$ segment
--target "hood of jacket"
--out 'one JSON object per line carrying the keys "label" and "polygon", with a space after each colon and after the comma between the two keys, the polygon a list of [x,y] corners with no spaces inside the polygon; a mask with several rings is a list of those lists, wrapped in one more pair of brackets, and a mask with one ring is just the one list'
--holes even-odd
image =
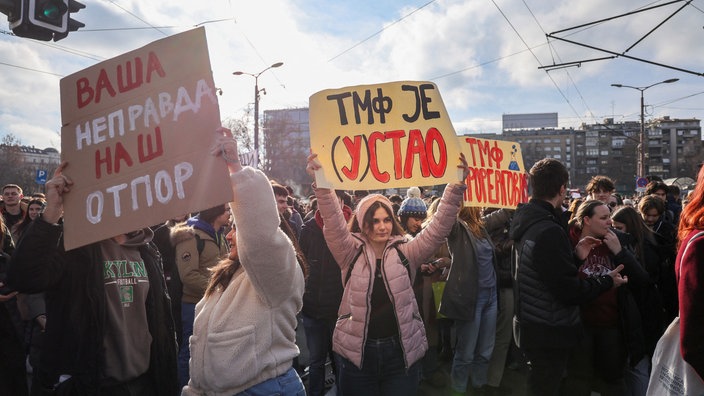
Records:
{"label": "hood of jacket", "polygon": [[529,228],[536,223],[542,221],[550,221],[559,223],[557,210],[547,201],[536,199],[532,199],[526,204],[520,204],[516,210],[511,223],[509,234],[509,238],[515,241],[519,241]]}
{"label": "hood of jacket", "polygon": [[193,226],[189,225],[185,222],[182,222],[175,225],[170,229],[170,233],[169,235],[172,246],[177,246],[178,244],[190,239],[195,238],[195,231]]}
{"label": "hood of jacket", "polygon": [[191,226],[196,229],[202,230],[203,231],[214,239],[218,240],[216,236],[217,233],[211,224],[203,221],[198,217],[189,218],[186,222],[187,225]]}

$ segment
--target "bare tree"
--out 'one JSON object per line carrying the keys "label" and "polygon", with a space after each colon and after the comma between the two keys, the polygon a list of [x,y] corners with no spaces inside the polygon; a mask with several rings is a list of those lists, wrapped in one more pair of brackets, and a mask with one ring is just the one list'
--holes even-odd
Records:
{"label": "bare tree", "polygon": [[299,194],[307,194],[309,178],[305,171],[305,161],[310,146],[309,139],[308,114],[307,109],[292,109],[290,110],[278,110],[265,112],[264,127],[264,147],[266,155],[262,158],[261,168],[269,177],[276,180],[280,183],[291,186]]}
{"label": "bare tree", "polygon": [[222,125],[232,131],[234,137],[238,143],[238,149],[245,152],[253,150],[253,131],[250,130],[249,126],[252,115],[252,111],[249,107],[240,118],[228,118],[222,121]]}

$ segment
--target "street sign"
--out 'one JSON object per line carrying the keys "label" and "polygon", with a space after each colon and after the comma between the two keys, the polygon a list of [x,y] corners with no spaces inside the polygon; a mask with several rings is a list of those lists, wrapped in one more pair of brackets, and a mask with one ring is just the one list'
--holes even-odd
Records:
{"label": "street sign", "polygon": [[642,177],[638,177],[636,180],[636,191],[639,192],[644,192],[648,182],[646,178]]}
{"label": "street sign", "polygon": [[47,178],[47,170],[39,169],[38,168],[36,175],[36,177],[35,182],[40,185],[42,185],[46,184]]}

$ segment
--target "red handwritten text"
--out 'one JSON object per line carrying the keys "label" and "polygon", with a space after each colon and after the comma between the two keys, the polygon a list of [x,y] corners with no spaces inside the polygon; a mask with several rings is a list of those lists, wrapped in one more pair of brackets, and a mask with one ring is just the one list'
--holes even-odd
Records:
{"label": "red handwritten text", "polygon": [[[80,109],[86,106],[92,102],[96,104],[100,102],[104,92],[111,97],[116,96],[118,92],[123,93],[140,87],[142,84],[151,82],[155,72],[159,77],[164,78],[166,74],[157,56],[154,52],[149,52],[145,67],[143,60],[139,57],[134,58],[134,63],[127,61],[124,65],[119,64],[113,72],[114,73],[111,77],[105,69],[101,69],[97,79],[93,84],[85,77],[81,78],[76,81],[77,98],[77,107]],[[117,84],[117,90],[114,88]]]}
{"label": "red handwritten text", "polygon": [[[110,147],[105,148],[105,152],[103,157],[100,149],[95,151],[95,170],[96,178],[100,179],[102,175],[102,167],[105,166],[105,173],[108,175],[120,172],[122,162],[128,167],[133,166],[133,160],[129,153],[120,142],[116,142],[114,150],[114,156]],[[154,159],[164,154],[160,127],[156,127],[154,137],[143,134],[138,134],[138,144],[137,146],[139,163],[144,163]]]}
{"label": "red handwritten text", "polygon": [[[441,133],[435,128],[431,128],[424,134],[418,129],[408,130],[408,136],[404,130],[397,130],[382,132],[376,131],[371,133],[366,141],[366,148],[369,154],[367,167],[371,172],[372,177],[378,181],[385,183],[389,182],[392,177],[396,180],[413,178],[416,167],[415,163],[417,159],[420,173],[423,177],[442,177],[446,171],[448,160],[447,145]],[[351,158],[349,166],[345,165],[340,170],[347,179],[355,180],[359,177],[363,156],[363,138],[360,134],[356,136],[342,138],[346,151],[343,156]],[[393,169],[383,169],[380,163],[380,154],[385,154],[390,152],[393,157]],[[407,140],[402,142],[407,135]],[[338,172],[338,177],[342,180]]]}

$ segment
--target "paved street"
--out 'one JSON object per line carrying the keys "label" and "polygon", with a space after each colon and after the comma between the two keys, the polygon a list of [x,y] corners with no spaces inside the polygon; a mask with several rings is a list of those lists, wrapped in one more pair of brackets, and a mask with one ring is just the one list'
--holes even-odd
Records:
{"label": "paved street", "polygon": [[[504,371],[504,376],[501,384],[502,388],[510,388],[511,390],[510,396],[526,396],[526,387],[525,382],[526,380],[525,371],[507,369]],[[422,384],[418,396],[447,396],[450,394],[449,379],[450,363],[445,363],[442,368],[447,375],[448,381],[448,385],[441,389],[435,388],[424,382]]]}

